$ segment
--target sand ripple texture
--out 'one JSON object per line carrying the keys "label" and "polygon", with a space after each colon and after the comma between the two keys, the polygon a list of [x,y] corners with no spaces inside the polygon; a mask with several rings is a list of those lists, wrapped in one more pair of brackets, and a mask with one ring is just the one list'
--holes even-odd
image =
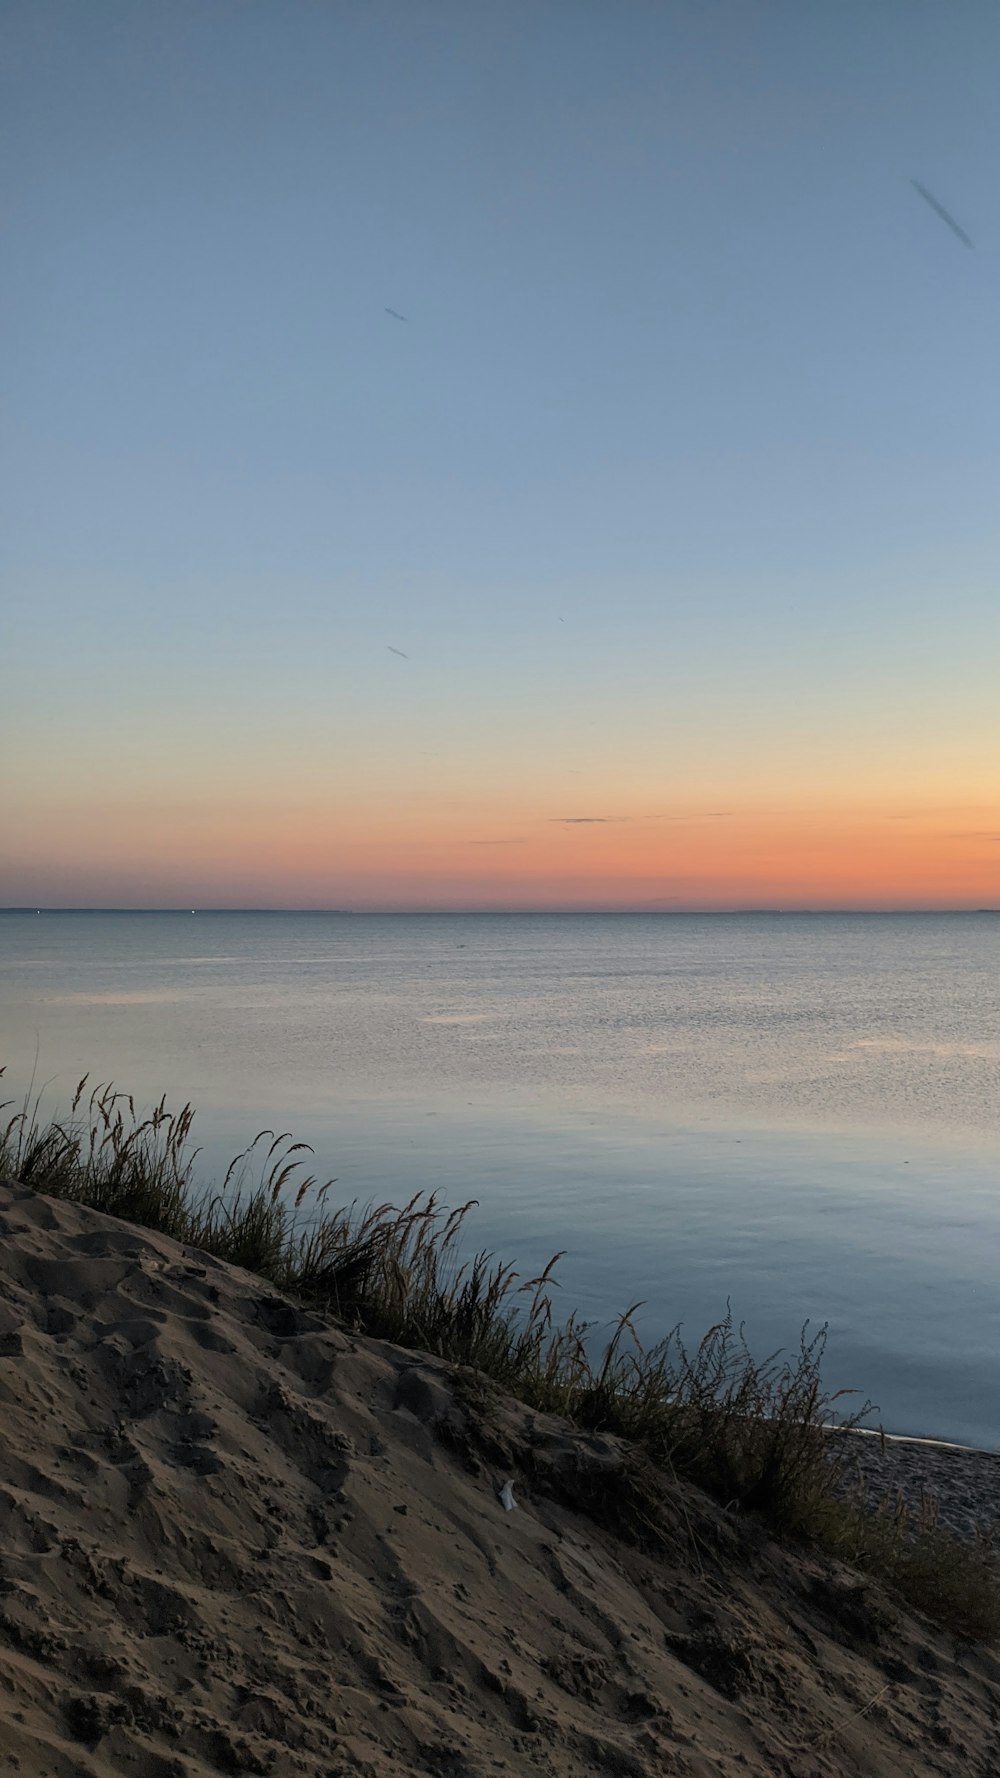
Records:
{"label": "sand ripple texture", "polygon": [[[3,1772],[23,1778],[207,1778],[214,1773],[337,1778],[491,1778],[543,1773],[550,1778],[890,1778],[939,1774],[1000,1775],[1000,1664],[992,1651],[960,1651],[836,1568],[786,1553],[686,1491],[653,1551],[617,1535],[613,1524],[623,1456],[611,1440],[587,1439],[412,1352],[351,1336],[275,1296],[247,1275],[119,1222],[12,1187],[0,1187],[0,1733]],[[509,1478],[519,1507],[505,1513],[496,1488]]]}

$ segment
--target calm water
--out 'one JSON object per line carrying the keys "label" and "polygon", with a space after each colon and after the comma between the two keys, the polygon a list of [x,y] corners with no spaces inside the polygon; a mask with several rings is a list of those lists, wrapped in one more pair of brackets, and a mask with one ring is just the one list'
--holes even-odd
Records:
{"label": "calm water", "polygon": [[35,1057],[55,1109],[86,1069],[149,1099],[194,1100],[207,1175],[265,1125],[309,1139],[343,1199],[406,1198],[419,1188],[440,1188],[447,1203],[479,1197],[470,1237],[531,1268],[561,1247],[564,1304],[601,1319],[641,1297],[649,1337],[680,1321],[694,1340],[731,1301],[757,1351],[795,1343],[803,1321],[830,1322],[827,1384],[855,1385],[878,1402],[885,1427],[1000,1448],[1000,916],[382,916],[306,914],[6,914],[0,915],[0,1052],[13,1093],[23,1088]]}

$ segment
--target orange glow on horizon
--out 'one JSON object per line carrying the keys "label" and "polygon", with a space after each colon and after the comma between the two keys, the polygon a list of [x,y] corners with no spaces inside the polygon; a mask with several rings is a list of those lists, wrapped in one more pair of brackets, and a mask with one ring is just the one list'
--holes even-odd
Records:
{"label": "orange glow on horizon", "polygon": [[793,806],[726,808],[720,797],[717,807],[578,814],[564,801],[560,813],[505,808],[476,814],[465,801],[428,805],[321,804],[107,806],[52,821],[50,811],[19,823],[17,852],[8,869],[8,905],[166,905],[385,908],[699,908],[974,907],[1000,904],[1000,815],[988,806],[911,811]]}

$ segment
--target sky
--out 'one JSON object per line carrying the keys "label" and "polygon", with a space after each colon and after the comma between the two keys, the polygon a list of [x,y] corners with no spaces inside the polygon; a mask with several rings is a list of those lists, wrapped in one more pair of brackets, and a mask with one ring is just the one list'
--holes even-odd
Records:
{"label": "sky", "polygon": [[[944,1],[542,0],[7,0],[0,29],[0,407],[1,905],[460,908],[974,907],[1000,904],[1000,106],[1000,10],[989,0]],[[970,248],[922,198],[915,179],[958,221]]]}

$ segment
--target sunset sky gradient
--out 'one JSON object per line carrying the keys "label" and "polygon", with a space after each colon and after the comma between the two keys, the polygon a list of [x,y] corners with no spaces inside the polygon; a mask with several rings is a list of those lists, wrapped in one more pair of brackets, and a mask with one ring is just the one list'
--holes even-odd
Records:
{"label": "sunset sky gradient", "polygon": [[[0,905],[465,908],[971,907],[1000,905],[1000,106],[1000,9],[853,0],[835,6],[440,0],[213,0],[151,7],[145,0],[15,0],[5,8],[0,125],[4,166],[2,646],[4,754]],[[972,237],[968,250],[913,190],[916,178]]]}

